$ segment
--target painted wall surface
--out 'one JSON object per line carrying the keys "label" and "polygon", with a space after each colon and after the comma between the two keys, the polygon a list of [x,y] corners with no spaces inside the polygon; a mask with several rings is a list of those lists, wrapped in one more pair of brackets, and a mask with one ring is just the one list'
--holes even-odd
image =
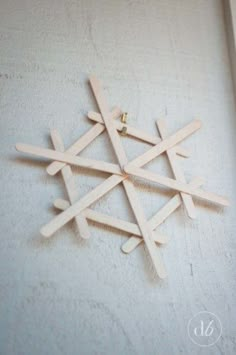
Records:
{"label": "painted wall surface", "polygon": [[[190,354],[236,354],[235,324],[236,320],[235,248],[235,134],[236,122],[233,90],[222,4],[220,0],[119,0],[50,0],[0,0],[0,130],[1,158],[0,177],[1,181],[0,206],[1,225],[0,244],[0,355],[115,354],[161,355]],[[143,245],[129,255],[122,254],[120,247],[128,239],[126,234],[90,223],[91,240],[81,241],[76,234],[73,224],[68,224],[49,240],[44,240],[39,233],[40,227],[57,214],[52,205],[54,199],[67,196],[60,176],[52,178],[46,174],[46,161],[18,154],[13,147],[16,141],[52,147],[49,137],[50,128],[58,128],[67,147],[92,126],[85,114],[90,110],[97,110],[87,80],[90,72],[101,78],[111,107],[118,105],[129,114],[129,123],[151,134],[157,134],[155,120],[162,117],[166,118],[169,131],[173,132],[196,117],[203,121],[203,128],[182,144],[191,151],[191,159],[180,160],[188,180],[197,176],[205,178],[204,189],[228,196],[232,207],[224,209],[195,199],[199,218],[190,221],[182,207],[158,229],[169,236],[169,244],[160,249],[168,270],[168,278],[163,281],[156,279],[149,257]],[[201,348],[191,342],[187,333],[188,320],[197,313],[205,310],[215,313],[221,321],[223,333],[216,345],[208,348]],[[148,219],[174,194],[161,187],[138,179],[135,183]],[[122,189],[119,187],[91,207],[105,213],[129,220],[134,220]],[[105,178],[105,174],[95,174],[83,169],[75,169],[79,199]],[[107,136],[103,134],[81,156],[116,161]],[[123,142],[130,160],[146,150],[149,146],[124,137]],[[171,176],[171,171],[164,156],[147,166],[152,170]]]}

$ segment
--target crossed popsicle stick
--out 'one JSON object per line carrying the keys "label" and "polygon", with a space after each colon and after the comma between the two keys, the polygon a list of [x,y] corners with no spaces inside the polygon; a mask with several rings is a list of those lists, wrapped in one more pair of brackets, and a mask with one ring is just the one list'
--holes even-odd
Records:
{"label": "crossed popsicle stick", "polygon": [[[131,251],[144,240],[145,244],[158,274],[163,279],[166,275],[166,270],[158,249],[154,243],[166,243],[166,236],[159,234],[155,230],[164,220],[180,206],[183,202],[190,217],[194,219],[196,215],[192,197],[194,196],[223,205],[228,205],[228,200],[221,196],[204,191],[200,187],[203,183],[201,179],[197,179],[187,184],[183,173],[176,159],[177,154],[188,158],[189,152],[177,145],[183,140],[200,128],[201,124],[199,120],[195,120],[171,136],[167,136],[166,128],[162,120],[157,123],[162,141],[126,124],[114,120],[121,115],[121,111],[117,108],[110,112],[99,81],[94,77],[90,77],[90,83],[101,114],[89,111],[88,117],[97,123],[88,132],[65,151],[63,143],[57,131],[50,132],[55,150],[36,147],[31,145],[21,144],[16,145],[17,150],[50,159],[54,161],[47,167],[47,171],[51,176],[61,171],[69,197],[69,201],[57,199],[53,205],[63,211],[42,228],[41,232],[45,237],[49,237],[74,217],[80,234],[84,239],[89,237],[87,219],[109,225],[134,235],[123,245],[122,250],[127,253]],[[138,176],[170,188],[178,192],[173,198],[152,217],[150,221],[147,221],[133,184],[131,180],[131,176]],[[90,205],[103,196],[120,183],[122,183],[137,222],[136,224],[120,220],[89,209]],[[78,166],[113,174],[77,202],[75,199],[73,177],[70,165]],[[118,164],[78,157],[78,154],[106,129],[118,161]],[[117,131],[121,131],[125,125],[128,136],[132,136],[154,145],[152,148],[129,163]],[[150,172],[141,168],[147,163],[165,152],[166,153],[174,175],[174,179]]]}

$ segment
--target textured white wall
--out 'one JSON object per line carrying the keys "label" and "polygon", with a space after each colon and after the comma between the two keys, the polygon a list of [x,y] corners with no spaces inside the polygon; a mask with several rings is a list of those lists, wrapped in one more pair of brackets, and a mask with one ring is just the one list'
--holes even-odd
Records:
{"label": "textured white wall", "polygon": [[[100,0],[56,0],[0,0],[0,67],[1,201],[0,206],[1,224],[0,247],[0,353],[5,355],[14,354],[68,354],[228,354],[236,354],[235,326],[235,226],[235,111],[222,5],[219,0],[122,0],[118,1]],[[228,196],[231,200],[231,207],[224,210],[196,200],[198,219],[194,221],[188,219],[183,208],[170,217],[159,229],[169,236],[169,244],[161,249],[169,274],[166,281],[156,280],[146,251],[143,246],[127,256],[120,251],[120,247],[127,239],[127,235],[91,224],[92,238],[84,243],[76,237],[72,223],[46,242],[39,234],[39,228],[56,214],[52,207],[53,199],[66,196],[61,178],[50,178],[45,171],[46,164],[42,161],[21,156],[14,151],[14,144],[20,141],[51,147],[48,130],[54,126],[60,130],[67,146],[88,130],[91,125],[86,118],[86,111],[96,108],[87,81],[89,73],[96,73],[103,81],[111,106],[118,105],[129,113],[129,123],[156,135],[155,119],[165,116],[171,133],[196,117],[203,119],[203,129],[182,144],[191,150],[192,158],[182,163],[188,177],[201,176],[206,179],[205,189]],[[217,313],[222,323],[223,335],[215,347],[204,349],[193,345],[188,338],[186,329],[188,321],[194,314],[203,310]],[[148,217],[155,213],[171,195],[162,188],[138,180],[136,184]],[[133,219],[121,188],[118,188],[97,203],[94,208],[129,220]],[[102,173],[97,176],[84,170],[74,169],[77,174],[78,197],[82,196],[105,177]],[[115,160],[107,138],[103,136],[81,155]],[[125,138],[124,143],[130,159],[149,147]],[[155,171],[171,174],[164,157],[151,165]]]}

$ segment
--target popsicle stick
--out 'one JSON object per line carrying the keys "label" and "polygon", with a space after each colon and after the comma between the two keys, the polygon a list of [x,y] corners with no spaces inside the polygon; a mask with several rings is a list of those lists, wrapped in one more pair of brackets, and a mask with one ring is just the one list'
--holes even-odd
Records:
{"label": "popsicle stick", "polygon": [[90,84],[96,100],[98,106],[101,112],[102,117],[109,137],[120,166],[122,170],[124,165],[128,163],[128,161],[119,136],[111,120],[111,114],[109,111],[108,105],[107,104],[99,81],[96,77],[92,76],[90,78]]}
{"label": "popsicle stick", "polygon": [[136,158],[128,164],[130,165],[134,165],[138,167],[142,166],[146,164],[158,156],[174,146],[192,134],[201,127],[201,121],[199,120],[194,120],[191,122],[183,128],[167,138],[163,140],[143,154]]}
{"label": "popsicle stick", "polygon": [[62,212],[57,216],[52,219],[51,221],[41,228],[41,234],[45,237],[50,237],[58,230],[77,215],[82,211],[108,192],[117,185],[123,180],[127,178],[127,176],[112,175],[79,200],[72,205],[66,210]]}
{"label": "popsicle stick", "polygon": [[[133,234],[139,237],[139,239],[142,238],[142,235],[138,226],[138,225],[133,223],[121,220],[111,216],[106,215],[96,211],[90,209],[86,209],[83,213],[88,219],[96,222],[101,223],[114,228],[119,229],[123,231],[128,233]],[[165,244],[167,242],[167,238],[166,235],[155,233],[154,238],[155,241],[161,244]]]}
{"label": "popsicle stick", "polygon": [[[70,203],[73,204],[76,200],[76,191],[74,179],[72,171],[70,166],[66,164],[61,170],[62,175],[64,183],[66,188]],[[89,228],[86,218],[81,214],[75,216],[75,220],[79,233],[79,234],[83,239],[87,239],[90,237]],[[54,148],[58,151],[64,152],[64,145],[60,135],[58,131],[54,129],[55,130],[51,130],[51,137],[53,144]]]}
{"label": "popsicle stick", "polygon": [[190,186],[189,185],[173,179],[139,168],[138,168],[129,164],[125,167],[125,171],[129,174],[131,174],[135,176],[141,177],[150,181],[152,181],[180,192],[184,192],[211,202],[213,202],[220,205],[226,206],[230,205],[228,199],[222,196],[212,193],[199,189],[194,189]]}
{"label": "popsicle stick", "polygon": [[[127,127],[127,131],[126,134],[135,138],[142,140],[142,141],[150,144],[155,145],[161,141],[159,137],[150,135],[144,132],[144,131],[118,121],[114,121],[114,123],[113,123],[115,127],[118,131],[122,131],[123,127]],[[96,122],[100,123],[104,125],[104,123],[101,114],[91,111],[88,114],[88,118]],[[177,145],[175,148],[177,154],[183,157],[188,158],[190,155],[187,149]]]}
{"label": "popsicle stick", "polygon": [[[169,200],[149,221],[149,223],[150,227],[154,230],[161,224],[179,207],[180,207],[181,203],[182,202],[180,197],[179,194],[177,194]],[[121,250],[125,253],[130,253],[143,241],[138,238],[134,236],[133,236],[129,238],[127,242],[126,242],[122,245]],[[196,178],[189,184],[194,188],[200,187],[203,183],[203,179],[199,178]]]}
{"label": "popsicle stick", "polygon": [[144,241],[150,256],[154,264],[156,271],[160,278],[164,278],[168,275],[160,253],[158,248],[156,248],[153,238],[153,234],[146,220],[145,216],[134,187],[131,181],[125,180],[123,183],[124,187],[134,214],[139,225],[139,227],[143,236]]}
{"label": "popsicle stick", "polygon": [[68,209],[71,205],[72,204],[68,201],[64,199],[59,198],[55,200],[54,201],[53,206],[57,209],[64,211],[64,210]]}
{"label": "popsicle stick", "polygon": [[[136,235],[138,239],[142,238],[142,236],[139,227],[135,224],[130,222],[124,221],[114,217],[106,215],[102,213],[93,210],[89,208],[86,208],[82,213],[88,220],[109,226],[116,229],[132,234]],[[70,203],[67,201],[62,199],[58,199],[54,201],[54,207],[55,207],[61,210],[66,210],[69,206],[70,208]],[[155,232],[154,231],[153,237],[154,235],[154,241],[160,244],[165,244],[167,243],[167,239],[166,235]]]}
{"label": "popsicle stick", "polygon": [[[84,149],[97,137],[102,133],[105,129],[104,125],[98,124],[94,126],[75,142],[71,147],[66,150],[66,153],[68,153],[72,155],[76,155],[78,154]],[[58,161],[54,161],[47,167],[47,171],[49,175],[54,175],[60,171],[66,164]],[[121,116],[122,112],[119,108],[115,107],[111,112],[111,115],[113,119],[117,118]]]}
{"label": "popsicle stick", "polygon": [[114,164],[96,160],[85,158],[74,156],[67,153],[64,153],[52,150],[31,145],[19,143],[15,145],[18,151],[46,158],[53,160],[56,160],[73,165],[82,167],[94,170],[98,170],[104,172],[121,175],[122,174],[121,170],[118,166]]}
{"label": "popsicle stick", "polygon": [[[134,214],[138,224],[149,253],[155,267],[156,271],[160,278],[165,278],[167,275],[164,264],[158,249],[156,247],[153,238],[151,229],[149,228],[143,211],[132,182],[128,180],[124,180],[123,185]],[[117,158],[121,168],[122,169],[124,165],[126,165],[128,161],[119,136],[114,126],[110,116],[109,109],[107,104],[99,81],[96,77],[92,76],[90,79],[90,83],[96,100],[99,108],[111,142],[115,152]]]}
{"label": "popsicle stick", "polygon": [[[176,157],[176,151],[174,151],[172,147],[166,151],[167,156],[173,173],[176,180],[186,183],[187,183],[183,172],[181,168],[178,163],[178,161]],[[190,218],[196,218],[196,211],[192,198],[192,196],[181,192],[180,194],[183,200],[185,207]],[[167,131],[166,126],[164,120],[159,120],[156,122],[161,138],[163,139],[167,137]]]}

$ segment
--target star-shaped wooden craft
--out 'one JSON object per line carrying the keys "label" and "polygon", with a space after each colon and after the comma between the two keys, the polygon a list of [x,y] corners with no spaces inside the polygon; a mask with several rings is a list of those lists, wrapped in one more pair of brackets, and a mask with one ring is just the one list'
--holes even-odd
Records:
{"label": "star-shaped wooden craft", "polygon": [[[166,278],[167,272],[160,254],[158,244],[166,243],[166,237],[157,231],[157,227],[163,222],[183,203],[190,218],[196,218],[195,208],[192,197],[196,197],[225,206],[229,204],[227,199],[216,194],[205,191],[200,188],[204,181],[200,178],[196,178],[187,184],[183,171],[177,161],[177,155],[188,156],[188,152],[178,144],[200,128],[202,123],[198,120],[194,120],[172,135],[168,135],[166,126],[163,120],[156,121],[161,139],[156,136],[152,136],[127,124],[126,115],[118,108],[110,110],[105,98],[100,81],[92,75],[90,82],[100,113],[89,112],[88,117],[96,123],[85,135],[81,137],[69,148],[65,150],[63,142],[57,130],[51,131],[51,137],[55,150],[42,148],[24,144],[15,144],[18,151],[50,159],[52,163],[47,167],[47,171],[51,176],[61,172],[68,195],[68,201],[60,199],[54,200],[54,206],[62,211],[47,224],[41,228],[41,234],[48,238],[74,218],[81,237],[85,239],[89,237],[89,229],[87,220],[95,221],[118,229],[127,232],[130,236],[128,240],[122,247],[123,252],[129,253],[144,241],[157,273],[160,278]],[[145,216],[144,210],[140,202],[132,180],[134,176],[159,184],[174,190],[176,193],[149,221]],[[128,199],[136,220],[136,224],[115,218],[88,208],[92,204],[118,185],[122,184]],[[79,166],[112,174],[109,177],[82,198],[76,202],[74,181],[70,165]],[[117,158],[118,164],[79,157],[79,153],[106,130]],[[153,145],[153,147],[132,161],[128,161],[119,133],[131,136]],[[171,178],[143,169],[146,164],[165,152],[175,178]],[[115,119],[122,117],[121,122]]]}

